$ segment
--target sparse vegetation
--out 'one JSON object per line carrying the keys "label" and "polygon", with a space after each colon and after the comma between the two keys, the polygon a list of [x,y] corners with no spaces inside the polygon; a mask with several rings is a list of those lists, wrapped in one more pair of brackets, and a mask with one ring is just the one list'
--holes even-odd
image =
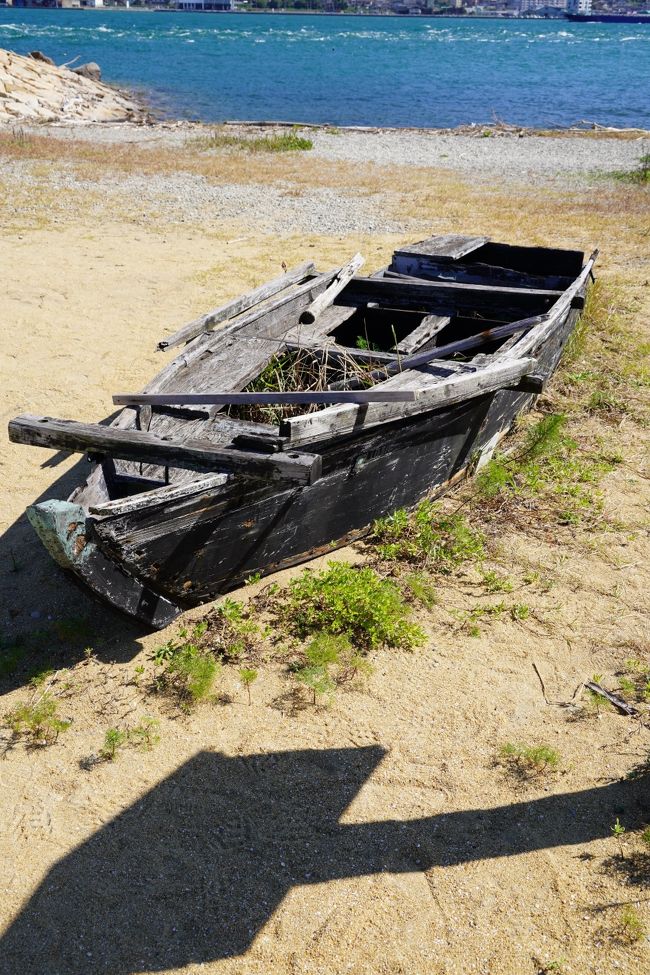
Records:
{"label": "sparse vegetation", "polygon": [[158,689],[170,692],[176,696],[183,707],[187,708],[200,702],[210,694],[219,670],[219,664],[210,652],[200,647],[197,642],[205,631],[204,624],[197,624],[189,638],[187,631],[183,630],[179,635],[181,642],[171,640],[156,650],[152,658],[157,666],[162,668],[162,672],[157,675],[155,683]]}
{"label": "sparse vegetation", "polygon": [[403,561],[443,573],[448,573],[466,561],[482,559],[485,552],[485,540],[481,532],[470,524],[464,516],[458,513],[448,515],[442,513],[440,505],[425,499],[411,514],[402,508],[389,516],[375,521],[370,539],[373,546],[382,559]]}
{"label": "sparse vegetation", "polygon": [[313,696],[312,703],[316,704],[318,698],[333,694],[338,686],[360,675],[367,676],[372,672],[372,667],[363,654],[356,650],[346,636],[327,633],[321,633],[304,648],[298,661],[291,668],[292,676],[299,682],[311,690]]}
{"label": "sparse vegetation", "polygon": [[249,707],[251,704],[251,685],[254,683],[258,676],[258,671],[253,668],[240,668],[239,673],[239,678],[242,684],[247,691]]}
{"label": "sparse vegetation", "polygon": [[[61,718],[58,714],[58,702],[51,693],[44,692],[35,700],[18,705],[4,715],[4,723],[11,731],[15,738],[26,737],[32,746],[47,746],[56,741],[60,733],[68,729],[71,722]],[[35,686],[40,687],[40,683]]]}
{"label": "sparse vegetation", "polygon": [[390,580],[381,578],[372,568],[343,562],[330,562],[326,570],[316,573],[308,569],[295,579],[278,599],[277,614],[288,631],[301,639],[323,631],[347,637],[353,644],[363,650],[373,649],[382,645],[412,649],[424,642],[424,635],[420,627],[410,621],[410,610],[396,584]]}
{"label": "sparse vegetation", "polygon": [[104,741],[99,753],[100,758],[106,761],[114,761],[119,751],[128,741],[128,731],[114,727],[107,730],[105,734]]}
{"label": "sparse vegetation", "polygon": [[241,151],[249,153],[279,153],[311,150],[313,146],[312,140],[299,135],[294,131],[283,133],[261,136],[243,136],[214,131],[211,135],[197,139],[195,143],[198,148],[205,151],[227,149]]}
{"label": "sparse vegetation", "polygon": [[611,173],[611,176],[615,179],[624,182],[636,184],[642,186],[646,186],[650,184],[650,154],[643,154],[639,159],[637,167],[632,170],[618,170]]}
{"label": "sparse vegetation", "polygon": [[523,778],[530,778],[557,770],[560,762],[560,755],[558,751],[547,745],[528,746],[520,744],[507,743],[500,747],[498,755],[499,762],[511,771]]}
{"label": "sparse vegetation", "polygon": [[638,942],[646,936],[647,928],[635,907],[631,905],[624,905],[620,910],[618,917],[618,935],[621,941],[631,944]]}

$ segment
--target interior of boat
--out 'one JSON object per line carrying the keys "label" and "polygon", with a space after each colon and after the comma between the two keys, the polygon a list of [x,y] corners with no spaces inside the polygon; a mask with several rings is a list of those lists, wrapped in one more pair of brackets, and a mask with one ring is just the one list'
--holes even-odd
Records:
{"label": "interior of boat", "polygon": [[[220,328],[207,328],[193,338],[144,390],[153,394],[198,393],[216,389],[245,392],[392,389],[430,386],[485,366],[516,346],[529,322],[547,313],[580,272],[584,260],[581,252],[507,246],[481,238],[450,236],[430,239],[395,251],[390,266],[368,277],[351,277],[311,325],[303,323],[305,309],[336,280],[335,272],[325,275],[309,274],[276,297],[233,316]],[[269,458],[293,445],[291,437],[310,439],[299,428],[303,418],[314,412],[336,416],[359,407],[308,403],[285,405],[170,403],[126,406],[110,426],[116,430],[141,432],[172,444],[206,443],[230,452],[255,451]],[[179,486],[206,478],[206,473],[190,466],[152,462],[143,448],[142,460],[124,459],[96,450],[89,452],[95,465],[89,479],[71,499],[90,507],[116,501],[166,486]],[[366,421],[391,415],[374,404],[367,408]],[[424,364],[410,361],[426,353],[430,356]],[[224,481],[231,475],[226,464],[221,475]]]}

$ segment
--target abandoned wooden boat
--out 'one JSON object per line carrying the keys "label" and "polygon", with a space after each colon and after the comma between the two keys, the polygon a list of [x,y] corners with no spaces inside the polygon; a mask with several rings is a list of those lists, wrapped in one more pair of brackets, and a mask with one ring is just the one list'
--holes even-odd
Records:
{"label": "abandoned wooden boat", "polygon": [[319,274],[309,262],[260,288],[205,315],[159,343],[161,350],[184,344],[183,350],[138,394],[119,394],[113,401],[124,407],[109,426],[23,415],[9,423],[10,438],[16,442],[87,453],[92,466],[87,480],[66,500],[49,500],[29,508],[28,517],[54,559],[106,601],[154,627],[163,627],[185,609],[211,599],[256,573],[265,574],[327,552],[361,535],[376,518],[440,492],[485,462],[517,416],[545,386],[582,308],[596,253],[584,264],[582,252],[497,244],[484,237],[435,237],[396,251],[389,267],[366,278],[355,274],[361,262],[358,256],[342,268]]}

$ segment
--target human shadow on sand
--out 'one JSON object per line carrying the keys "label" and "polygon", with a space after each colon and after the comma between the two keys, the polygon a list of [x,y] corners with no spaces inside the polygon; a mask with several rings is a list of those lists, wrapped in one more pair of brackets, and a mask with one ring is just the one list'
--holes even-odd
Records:
{"label": "human shadow on sand", "polygon": [[53,867],[0,942],[1,975],[116,975],[165,970],[242,955],[291,888],[383,872],[420,872],[434,865],[450,865],[587,842],[608,836],[617,815],[631,828],[643,822],[650,810],[648,779],[614,784],[487,809],[479,808],[411,820],[340,824],[341,816],[385,756],[382,747],[372,747],[282,752],[236,757],[201,751]]}

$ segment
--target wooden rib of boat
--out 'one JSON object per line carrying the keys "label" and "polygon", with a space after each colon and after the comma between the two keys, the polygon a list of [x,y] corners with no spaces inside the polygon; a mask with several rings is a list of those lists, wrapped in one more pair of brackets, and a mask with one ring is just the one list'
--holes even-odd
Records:
{"label": "wooden rib of boat", "polygon": [[28,508],[29,519],[54,559],[103,599],[153,627],[164,627],[185,609],[212,599],[256,573],[264,574],[313,558],[360,536],[376,518],[439,493],[487,461],[519,412],[528,407],[552,374],[584,302],[596,254],[586,262],[579,251],[508,246],[484,237],[434,237],[396,251],[389,267],[368,277],[356,276],[359,254],[340,269],[318,274],[310,262],[201,317],[159,343],[161,350],[183,344],[182,351],[139,393],[119,393],[113,399],[124,408],[108,426],[24,415],[9,423],[10,438],[16,442],[87,453],[93,465],[88,477],[67,500],[49,500]]}

